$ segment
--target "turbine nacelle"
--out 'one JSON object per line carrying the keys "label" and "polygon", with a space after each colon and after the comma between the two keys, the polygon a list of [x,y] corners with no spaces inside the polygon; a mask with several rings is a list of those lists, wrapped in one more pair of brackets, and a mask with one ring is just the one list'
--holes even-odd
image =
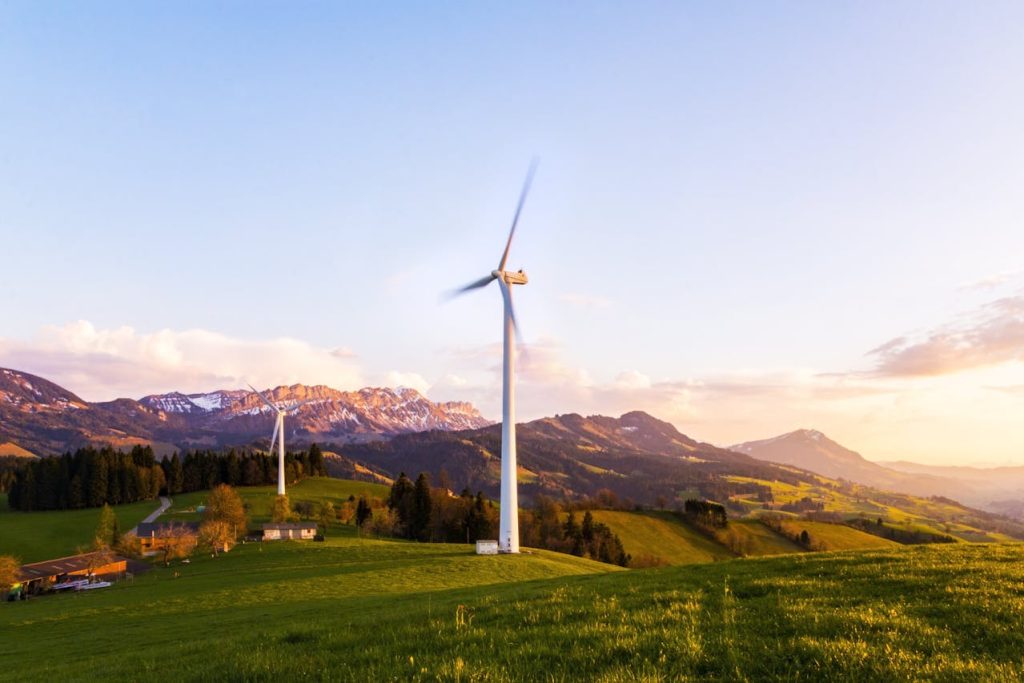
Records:
{"label": "turbine nacelle", "polygon": [[521,269],[517,271],[506,271],[496,270],[491,273],[493,279],[499,279],[507,284],[514,285],[524,285],[528,283],[528,278],[525,272]]}

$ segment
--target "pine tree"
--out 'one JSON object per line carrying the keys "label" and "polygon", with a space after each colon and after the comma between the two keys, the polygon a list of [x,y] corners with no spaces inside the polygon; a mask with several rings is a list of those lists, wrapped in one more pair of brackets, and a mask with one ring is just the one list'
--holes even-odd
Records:
{"label": "pine tree", "polygon": [[388,499],[388,507],[396,512],[398,519],[408,538],[414,538],[412,532],[413,500],[415,487],[403,471],[393,484]]}
{"label": "pine tree", "polygon": [[312,443],[309,449],[309,456],[310,472],[312,476],[327,476],[324,458],[322,451],[316,443]]}
{"label": "pine tree", "polygon": [[421,473],[414,484],[411,537],[423,541],[429,540],[432,509],[430,482],[426,473]]}
{"label": "pine tree", "polygon": [[589,545],[594,539],[594,521],[591,513],[589,510],[585,512],[581,528],[581,534],[585,543]]}
{"label": "pine tree", "polygon": [[367,520],[372,517],[372,511],[368,503],[364,497],[360,497],[356,509],[355,517],[356,525],[361,528]]}

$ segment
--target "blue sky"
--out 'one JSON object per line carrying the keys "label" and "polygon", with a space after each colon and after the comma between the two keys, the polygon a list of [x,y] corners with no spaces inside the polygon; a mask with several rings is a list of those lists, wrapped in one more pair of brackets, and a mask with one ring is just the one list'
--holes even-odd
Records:
{"label": "blue sky", "polygon": [[[94,400],[175,389],[198,391],[228,383],[314,381],[341,387],[404,381],[439,399],[469,399],[496,416],[500,295],[490,290],[441,306],[437,295],[495,267],[529,158],[542,159],[509,264],[527,269],[532,282],[516,291],[520,319],[532,350],[523,371],[522,418],[560,412],[618,412],[642,406],[699,438],[727,443],[813,426],[870,456],[1024,461],[1024,428],[1016,426],[1024,382],[1013,348],[1017,308],[986,309],[988,302],[1020,296],[1024,165],[1024,7],[1017,3],[691,3],[448,5],[3,3],[0,7],[0,231],[5,251],[0,363],[43,374]],[[949,338],[942,365],[907,372],[899,362]],[[894,359],[868,352],[901,336],[907,353]],[[981,430],[989,436],[982,453],[966,452]]]}

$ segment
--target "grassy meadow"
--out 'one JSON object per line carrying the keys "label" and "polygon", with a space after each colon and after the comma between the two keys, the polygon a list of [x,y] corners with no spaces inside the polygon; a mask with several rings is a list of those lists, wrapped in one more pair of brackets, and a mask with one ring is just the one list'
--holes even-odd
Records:
{"label": "grassy meadow", "polygon": [[[656,557],[671,565],[702,563],[731,559],[735,555],[724,547],[689,527],[667,512],[634,512],[603,510],[593,510],[594,521],[606,524],[621,540],[625,549],[633,558]],[[581,522],[583,513],[577,513],[577,522]]]}
{"label": "grassy meadow", "polygon": [[[100,514],[100,508],[64,511],[51,511],[24,513],[10,510],[7,505],[6,494],[0,494],[0,554],[13,555],[25,563],[47,560],[74,554],[79,547],[87,546],[92,542]],[[144,501],[115,507],[120,529],[126,532],[159,507],[159,501]]]}
{"label": "grassy meadow", "polygon": [[811,553],[647,570],[624,570],[542,550],[523,556],[477,557],[465,546],[360,539],[341,533],[322,544],[293,542],[242,545],[218,559],[198,555],[190,565],[157,570],[110,589],[0,605],[5,660],[1,680],[296,680],[752,680],[774,678],[805,680],[1012,680],[1024,675],[1020,654],[1024,641],[1019,625],[1024,614],[1024,546],[956,544],[860,552]]}

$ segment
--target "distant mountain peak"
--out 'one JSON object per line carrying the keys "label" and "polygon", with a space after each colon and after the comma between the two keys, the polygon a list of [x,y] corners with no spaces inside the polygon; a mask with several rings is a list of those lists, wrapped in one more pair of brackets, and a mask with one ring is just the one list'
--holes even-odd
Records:
{"label": "distant mountain peak", "polygon": [[[88,443],[110,443],[116,446],[138,443],[161,443],[163,449],[239,445],[269,437],[273,426],[272,410],[249,390],[235,389],[186,394],[178,391],[146,396],[139,400],[123,399],[100,403],[88,403],[54,383],[18,370],[0,368],[0,443],[9,440],[42,454],[56,453]],[[430,400],[411,387],[370,387],[345,392],[324,385],[291,384],[263,390],[272,402],[283,407],[302,406],[285,422],[289,440],[332,442],[373,439],[427,430],[453,431],[480,428],[491,424],[470,402],[439,403]]]}

